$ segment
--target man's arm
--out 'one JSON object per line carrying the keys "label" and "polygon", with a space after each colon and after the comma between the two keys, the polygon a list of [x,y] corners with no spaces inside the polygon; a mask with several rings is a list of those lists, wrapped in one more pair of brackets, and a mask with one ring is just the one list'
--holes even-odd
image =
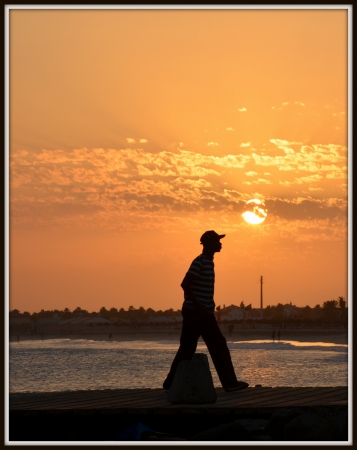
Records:
{"label": "man's arm", "polygon": [[196,309],[204,314],[209,314],[209,313],[205,307],[201,304],[198,301],[194,294],[193,294],[191,286],[193,282],[196,278],[194,275],[187,273],[186,274],[181,284],[181,286],[187,296],[194,304]]}

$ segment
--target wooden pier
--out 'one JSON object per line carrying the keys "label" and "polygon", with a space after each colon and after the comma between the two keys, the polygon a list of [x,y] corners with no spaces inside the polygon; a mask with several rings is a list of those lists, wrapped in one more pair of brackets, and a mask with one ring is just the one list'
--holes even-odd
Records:
{"label": "wooden pier", "polygon": [[[168,402],[166,392],[162,389],[133,389],[91,390],[60,392],[32,393],[14,393],[9,395],[9,410],[10,440],[113,440],[115,432],[137,421],[151,425],[160,423],[171,429],[167,432],[175,433],[178,423],[197,430],[205,424],[214,426],[229,419],[234,420],[240,417],[266,417],[279,408],[302,408],[306,410],[312,410],[317,407],[335,408],[348,406],[348,386],[339,387],[256,387],[230,393],[224,392],[222,388],[216,388],[217,402],[210,404],[172,404]],[[64,431],[59,431],[59,420]],[[107,439],[101,437],[107,432]]]}

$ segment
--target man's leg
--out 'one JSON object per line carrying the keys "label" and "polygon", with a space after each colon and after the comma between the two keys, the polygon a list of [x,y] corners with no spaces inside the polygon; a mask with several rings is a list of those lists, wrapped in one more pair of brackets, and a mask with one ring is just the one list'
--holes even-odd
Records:
{"label": "man's leg", "polygon": [[227,388],[237,383],[237,379],[232,362],[230,353],[227,345],[226,340],[221,331],[214,315],[212,314],[202,321],[200,331],[200,333],[208,349],[211,356],[221,383],[223,388]]}
{"label": "man's leg", "polygon": [[179,363],[183,360],[191,360],[195,353],[197,346],[197,342],[200,335],[198,322],[196,317],[193,311],[184,311],[184,309],[182,313],[183,317],[183,321],[181,334],[180,341],[180,346],[175,357],[173,361],[169,372],[163,384],[164,389],[170,389],[173,380]]}

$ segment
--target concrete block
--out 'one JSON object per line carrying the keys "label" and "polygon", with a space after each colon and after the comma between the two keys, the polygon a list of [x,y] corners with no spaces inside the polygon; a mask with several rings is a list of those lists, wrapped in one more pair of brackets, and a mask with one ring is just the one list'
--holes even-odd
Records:
{"label": "concrete block", "polygon": [[206,354],[198,354],[196,353],[192,359],[187,361],[181,361],[176,371],[168,396],[168,401],[172,403],[195,404],[214,403],[217,398],[209,366],[208,359]]}

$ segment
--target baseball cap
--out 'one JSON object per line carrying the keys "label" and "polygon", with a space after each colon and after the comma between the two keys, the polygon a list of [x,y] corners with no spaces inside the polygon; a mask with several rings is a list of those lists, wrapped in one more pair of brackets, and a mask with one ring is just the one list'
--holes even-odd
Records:
{"label": "baseball cap", "polygon": [[213,230],[208,230],[210,231],[207,231],[201,236],[200,241],[201,243],[205,243],[210,242],[216,240],[220,240],[220,239],[225,237],[225,234],[221,235],[220,235]]}

